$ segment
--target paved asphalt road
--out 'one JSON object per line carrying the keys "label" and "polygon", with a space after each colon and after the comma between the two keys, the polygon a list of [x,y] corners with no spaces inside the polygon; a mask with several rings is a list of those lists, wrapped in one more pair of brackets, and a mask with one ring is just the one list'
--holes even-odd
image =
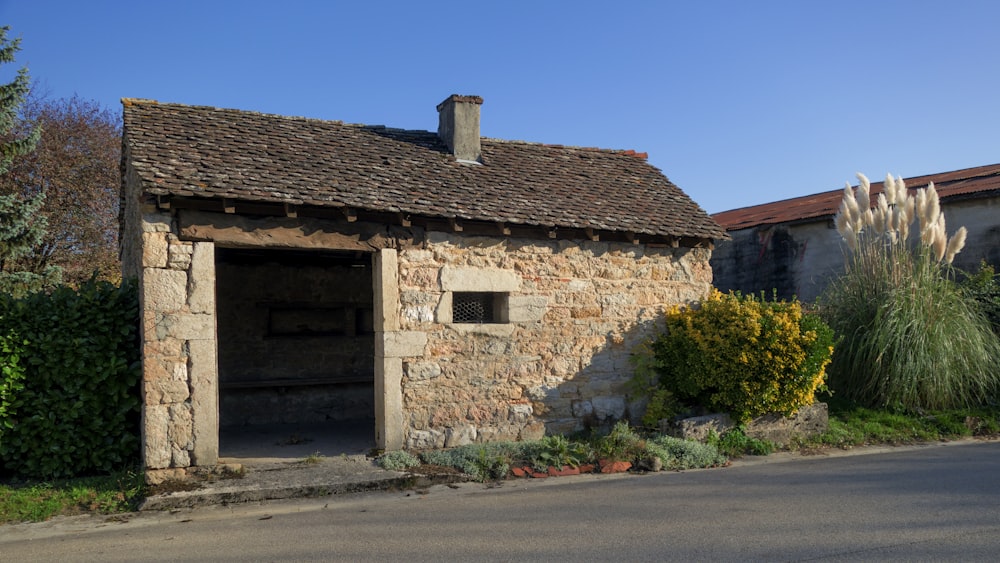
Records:
{"label": "paved asphalt road", "polygon": [[786,454],[736,464],[730,468],[632,476],[579,477],[509,482],[493,488],[467,483],[455,489],[439,486],[423,492],[382,493],[130,516],[123,522],[81,518],[38,524],[0,527],[0,561],[278,561],[399,561],[766,561],[849,560],[1000,561],[1000,442],[968,442],[938,446],[900,449],[871,455],[793,456]]}

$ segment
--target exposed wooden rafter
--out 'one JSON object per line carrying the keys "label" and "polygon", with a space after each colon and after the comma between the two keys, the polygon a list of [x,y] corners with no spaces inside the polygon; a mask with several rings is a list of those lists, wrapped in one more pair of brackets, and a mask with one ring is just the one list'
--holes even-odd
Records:
{"label": "exposed wooden rafter", "polygon": [[448,219],[451,229],[455,232],[460,232],[464,230],[463,226],[459,224],[456,218],[450,218]]}
{"label": "exposed wooden rafter", "polygon": [[233,199],[225,198],[222,201],[223,205],[223,209],[225,213],[230,214],[234,214],[236,210],[235,206],[235,202]]}
{"label": "exposed wooden rafter", "polygon": [[511,229],[503,222],[497,222],[497,227],[501,234],[505,236],[511,236]]}
{"label": "exposed wooden rafter", "polygon": [[284,203],[284,213],[286,217],[293,218],[297,218],[298,214],[298,208],[293,204],[288,203]]}
{"label": "exposed wooden rafter", "polygon": [[595,232],[593,228],[587,226],[584,230],[587,237],[592,241],[599,241],[600,239],[599,235]]}
{"label": "exposed wooden rafter", "polygon": [[396,214],[398,220],[403,227],[410,227],[412,224],[412,222],[409,215],[400,212]]}
{"label": "exposed wooden rafter", "polygon": [[356,210],[350,207],[345,207],[341,209],[343,213],[348,222],[357,222],[357,215]]}

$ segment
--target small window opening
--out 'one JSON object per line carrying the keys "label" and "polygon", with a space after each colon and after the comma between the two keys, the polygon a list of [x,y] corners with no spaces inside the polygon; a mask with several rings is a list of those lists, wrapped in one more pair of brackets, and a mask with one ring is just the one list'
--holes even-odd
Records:
{"label": "small window opening", "polygon": [[453,296],[453,323],[471,323],[476,324],[497,323],[501,322],[501,310],[505,294],[501,293],[481,292],[455,292]]}

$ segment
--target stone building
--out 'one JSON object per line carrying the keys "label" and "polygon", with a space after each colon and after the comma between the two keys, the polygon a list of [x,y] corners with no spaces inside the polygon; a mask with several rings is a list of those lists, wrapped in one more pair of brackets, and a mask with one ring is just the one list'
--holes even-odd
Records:
{"label": "stone building", "polygon": [[438,133],[124,99],[122,257],[125,277],[137,278],[141,287],[143,379],[143,455],[147,471],[171,472],[218,463],[221,427],[362,419],[373,427],[372,446],[388,449],[446,447],[475,442],[540,438],[544,433],[563,433],[633,415],[622,385],[630,377],[629,352],[667,307],[700,299],[711,287],[710,257],[713,241],[726,237],[717,223],[639,154],[629,151],[567,147],[480,138],[480,97],[453,95],[440,104]]}
{"label": "stone building", "polygon": [[[846,247],[832,223],[844,193],[841,189],[802,197],[718,213],[713,216],[727,231],[732,238],[717,245],[711,260],[715,286],[721,290],[737,290],[747,293],[771,292],[775,288],[780,297],[789,298],[794,295],[805,301],[814,301],[832,279],[843,271]],[[964,225],[968,230],[966,246],[955,259],[954,265],[963,271],[976,272],[982,259],[1000,270],[1000,164],[904,179],[909,190],[923,189],[932,181],[939,195],[949,234]],[[872,203],[884,186],[881,182],[872,184]]]}

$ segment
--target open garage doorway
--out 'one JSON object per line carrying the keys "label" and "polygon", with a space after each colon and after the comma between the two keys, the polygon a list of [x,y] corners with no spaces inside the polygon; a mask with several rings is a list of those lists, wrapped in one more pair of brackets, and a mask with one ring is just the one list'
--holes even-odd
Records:
{"label": "open garage doorway", "polygon": [[368,453],[375,445],[373,292],[371,254],[360,252],[311,251],[278,249],[240,249],[216,248],[217,331],[219,388],[220,459],[299,459],[316,454],[325,456]]}

